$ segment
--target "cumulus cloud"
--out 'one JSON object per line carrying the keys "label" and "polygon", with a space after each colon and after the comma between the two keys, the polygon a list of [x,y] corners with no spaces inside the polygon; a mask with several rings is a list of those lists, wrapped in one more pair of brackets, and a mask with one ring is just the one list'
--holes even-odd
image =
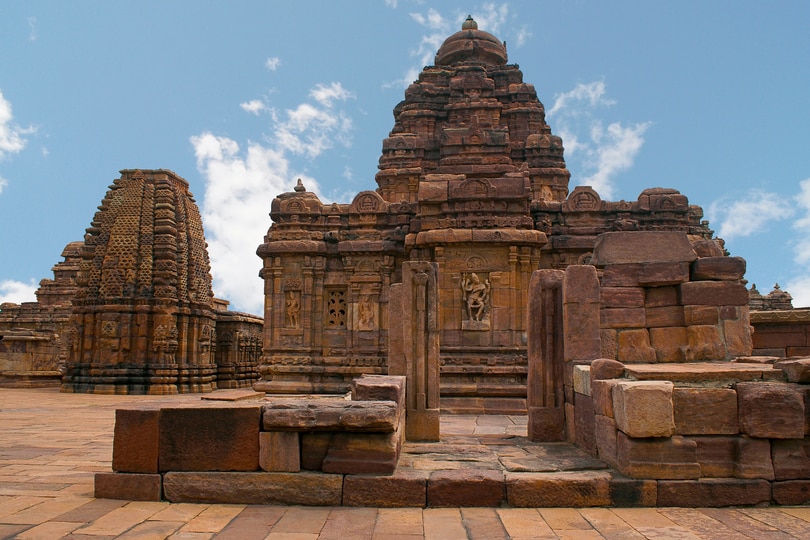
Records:
{"label": "cumulus cloud", "polygon": [[5,187],[7,187],[8,183],[3,177],[0,177],[0,193],[1,195]]}
{"label": "cumulus cloud", "polygon": [[258,115],[267,109],[266,105],[263,101],[258,99],[255,99],[250,101],[241,103],[240,106],[243,110],[252,114]]}
{"label": "cumulus cloud", "polygon": [[23,282],[12,280],[4,280],[0,281],[0,304],[5,303],[12,303],[19,304],[23,302],[31,302],[36,301],[35,291],[37,290],[37,285],[33,279],[28,282]]}
{"label": "cumulus cloud", "polygon": [[281,62],[280,58],[276,57],[271,57],[267,59],[265,63],[265,67],[271,71],[276,71],[279,67],[281,63]]}
{"label": "cumulus cloud", "polygon": [[772,222],[789,218],[795,214],[795,210],[790,201],[775,193],[768,192],[758,189],[753,189],[736,199],[726,198],[714,202],[709,206],[708,213],[712,218],[713,223],[719,223],[717,230],[717,235],[727,240],[742,237],[746,237],[763,230]]}
{"label": "cumulus cloud", "polygon": [[800,182],[799,186],[801,191],[794,197],[794,201],[798,207],[801,217],[794,222],[792,228],[798,232],[798,239],[794,246],[794,260],[800,265],[805,266],[810,260],[810,177]]}
{"label": "cumulus cloud", "polygon": [[27,142],[24,136],[33,132],[34,128],[22,128],[13,122],[12,108],[10,102],[5,99],[0,90],[0,160],[9,156],[9,155],[18,153],[23,150]]}
{"label": "cumulus cloud", "polygon": [[[336,145],[349,145],[351,140],[351,118],[337,106],[355,96],[338,83],[316,85],[310,92],[307,101],[284,111],[269,109],[270,131],[263,142],[249,142],[243,145],[232,139],[207,132],[191,137],[199,169],[205,180],[205,193],[201,211],[205,225],[215,293],[232,302],[232,309],[258,314],[263,312],[263,282],[258,276],[262,261],[254,254],[271,222],[268,216],[272,199],[280,193],[291,191],[299,177],[308,190],[320,195],[320,189],[316,180],[296,170],[294,163],[297,158],[313,159]],[[249,112],[251,108],[242,107]]]}
{"label": "cumulus cloud", "polygon": [[643,122],[625,125],[621,122],[610,122],[606,128],[600,116],[604,114],[601,110],[615,105],[615,101],[607,97],[606,85],[604,81],[595,81],[588,83],[579,83],[572,90],[556,95],[552,106],[547,112],[546,117],[553,120],[553,130],[565,140],[566,158],[570,167],[577,165],[581,173],[574,179],[578,185],[590,185],[606,199],[614,198],[616,175],[632,167],[636,158],[644,143],[644,134],[653,123]]}

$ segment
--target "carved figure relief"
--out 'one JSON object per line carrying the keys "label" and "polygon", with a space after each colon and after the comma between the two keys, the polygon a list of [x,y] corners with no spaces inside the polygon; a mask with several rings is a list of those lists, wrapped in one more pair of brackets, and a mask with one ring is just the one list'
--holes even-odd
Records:
{"label": "carved figure relief", "polygon": [[368,295],[364,295],[358,304],[358,310],[357,329],[361,331],[372,331],[377,329],[377,304],[371,301]]}
{"label": "carved figure relief", "polygon": [[462,322],[462,329],[467,330],[489,330],[489,324],[490,299],[491,285],[489,279],[481,280],[477,273],[474,272],[469,274],[463,274],[461,280],[462,297],[465,303],[465,307],[467,319]]}
{"label": "carved figure relief", "polygon": [[288,328],[300,328],[300,292],[291,290],[288,291],[285,304],[286,324]]}

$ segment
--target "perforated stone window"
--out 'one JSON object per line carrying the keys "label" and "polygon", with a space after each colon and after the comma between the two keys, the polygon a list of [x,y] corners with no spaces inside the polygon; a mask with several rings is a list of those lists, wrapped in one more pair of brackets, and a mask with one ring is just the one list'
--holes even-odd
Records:
{"label": "perforated stone window", "polygon": [[346,291],[342,289],[338,290],[332,290],[328,291],[327,301],[326,328],[346,328]]}

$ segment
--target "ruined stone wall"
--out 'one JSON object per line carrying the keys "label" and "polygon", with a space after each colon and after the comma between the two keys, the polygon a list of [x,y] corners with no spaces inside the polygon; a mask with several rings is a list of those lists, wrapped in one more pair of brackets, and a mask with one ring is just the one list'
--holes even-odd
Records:
{"label": "ruined stone wall", "polygon": [[751,324],[754,328],[753,339],[753,350],[754,354],[781,358],[810,356],[810,310],[804,309],[782,311],[751,311]]}

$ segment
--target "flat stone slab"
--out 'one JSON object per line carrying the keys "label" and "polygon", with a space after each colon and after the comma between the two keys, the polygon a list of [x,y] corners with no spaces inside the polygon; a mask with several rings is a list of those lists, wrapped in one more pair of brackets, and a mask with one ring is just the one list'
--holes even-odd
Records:
{"label": "flat stone slab", "polygon": [[625,364],[625,375],[631,379],[651,381],[670,381],[674,383],[715,382],[721,383],[747,381],[781,381],[786,380],[783,371],[767,364],[724,362],[707,362],[703,363],[655,364]]}
{"label": "flat stone slab", "polygon": [[205,401],[224,401],[228,402],[235,401],[240,401],[261,400],[265,398],[266,394],[262,392],[257,392],[250,389],[228,389],[224,390],[218,390],[211,393],[202,395],[201,399]]}
{"label": "flat stone slab", "polygon": [[396,431],[399,425],[401,409],[395,401],[348,401],[341,399],[325,399],[323,400],[274,400],[263,407],[262,423],[264,431],[342,431],[388,433]]}

